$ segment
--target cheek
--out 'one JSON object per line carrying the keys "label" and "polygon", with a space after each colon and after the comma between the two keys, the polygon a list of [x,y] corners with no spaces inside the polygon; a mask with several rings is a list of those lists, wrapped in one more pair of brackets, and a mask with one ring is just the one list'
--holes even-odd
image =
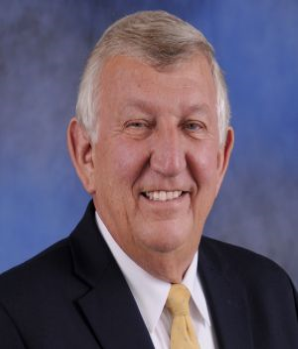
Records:
{"label": "cheek", "polygon": [[197,150],[195,154],[193,154],[191,161],[193,165],[193,172],[194,178],[197,183],[201,187],[205,184],[211,184],[215,182],[217,178],[218,167],[217,152],[211,147],[206,146]]}
{"label": "cheek", "polygon": [[138,177],[145,167],[146,161],[146,152],[140,144],[128,142],[122,140],[113,143],[98,152],[99,156],[98,157],[97,165],[100,175],[105,175],[105,182],[108,178],[109,182],[118,187],[119,192],[131,188]]}
{"label": "cheek", "polygon": [[201,151],[194,162],[194,167],[193,176],[196,183],[196,190],[194,195],[192,198],[192,208],[194,213],[195,227],[199,226],[203,227],[206,219],[211,209],[217,194],[218,181],[217,160],[216,152],[212,152],[207,149],[201,149]]}
{"label": "cheek", "polygon": [[117,153],[115,157],[114,157],[117,162],[117,166],[118,170],[122,173],[124,177],[128,177],[128,178],[137,176],[138,172],[142,170],[145,159],[144,155],[142,151],[138,146],[139,145],[134,145],[129,147],[125,146],[120,146],[116,151]]}

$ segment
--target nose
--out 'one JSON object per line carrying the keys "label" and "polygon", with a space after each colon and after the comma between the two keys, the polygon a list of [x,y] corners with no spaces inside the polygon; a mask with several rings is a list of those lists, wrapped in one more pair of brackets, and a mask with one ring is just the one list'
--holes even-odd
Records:
{"label": "nose", "polygon": [[153,141],[150,162],[151,169],[160,174],[164,176],[170,177],[174,177],[180,174],[186,167],[186,159],[184,146],[182,137],[179,133],[179,129],[170,127],[166,127],[162,130],[159,130],[156,134]]}

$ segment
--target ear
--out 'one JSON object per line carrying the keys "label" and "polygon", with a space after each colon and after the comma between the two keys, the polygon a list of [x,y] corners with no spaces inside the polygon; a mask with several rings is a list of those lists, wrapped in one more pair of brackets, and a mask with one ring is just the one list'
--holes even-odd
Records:
{"label": "ear", "polygon": [[83,126],[80,124],[76,118],[72,118],[69,124],[67,132],[67,140],[68,148],[72,162],[81,181],[86,191],[92,195],[95,189],[94,184],[94,166],[92,154],[92,144],[90,138],[87,133]]}
{"label": "ear", "polygon": [[227,169],[229,164],[230,158],[234,144],[234,131],[232,127],[229,127],[227,131],[226,137],[225,144],[221,146],[221,149],[219,150],[218,157],[218,175],[217,194],[218,194],[220,188]]}

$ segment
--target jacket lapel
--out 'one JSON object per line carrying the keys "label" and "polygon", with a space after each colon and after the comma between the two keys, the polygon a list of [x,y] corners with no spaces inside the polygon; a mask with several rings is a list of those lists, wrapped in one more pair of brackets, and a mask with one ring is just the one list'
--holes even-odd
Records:
{"label": "jacket lapel", "polygon": [[78,303],[88,322],[103,348],[108,349],[115,349],[120,347],[125,348],[143,348],[154,349],[147,330],[131,293],[118,267],[114,264],[108,267],[102,277],[100,284],[89,292],[86,296],[79,300]]}
{"label": "jacket lapel", "polygon": [[152,342],[134,299],[122,273],[99,232],[95,220],[95,214],[93,204],[90,204],[84,217],[74,232],[71,236],[71,243],[75,274],[89,286],[89,291],[80,298],[76,302],[90,328],[101,346],[106,349],[127,348],[135,348],[154,349]]}
{"label": "jacket lapel", "polygon": [[209,239],[203,237],[200,248],[199,274],[202,281],[214,326],[219,348],[224,349],[253,349],[251,331],[248,315],[248,308],[246,302],[246,292],[232,269],[227,267],[226,262],[219,254],[216,254],[216,248]]}

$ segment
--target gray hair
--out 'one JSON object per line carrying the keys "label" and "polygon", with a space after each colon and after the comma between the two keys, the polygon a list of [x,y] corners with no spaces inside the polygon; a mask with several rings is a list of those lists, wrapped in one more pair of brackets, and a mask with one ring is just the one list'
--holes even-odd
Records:
{"label": "gray hair", "polygon": [[97,137],[97,128],[98,124],[96,116],[100,113],[99,99],[100,85],[100,74],[105,62],[110,58],[121,55],[137,57],[156,68],[161,70],[166,67],[188,59],[195,54],[199,52],[203,54],[208,60],[210,64],[217,92],[217,112],[220,141],[222,145],[225,140],[227,128],[230,122],[230,109],[226,84],[223,74],[215,58],[213,48],[201,32],[186,22],[164,11],[144,11],[127,16],[119,20],[107,29],[97,43],[88,60],[82,78],[79,91],[76,109],[76,115],[79,122],[83,125],[92,141],[96,143]]}

